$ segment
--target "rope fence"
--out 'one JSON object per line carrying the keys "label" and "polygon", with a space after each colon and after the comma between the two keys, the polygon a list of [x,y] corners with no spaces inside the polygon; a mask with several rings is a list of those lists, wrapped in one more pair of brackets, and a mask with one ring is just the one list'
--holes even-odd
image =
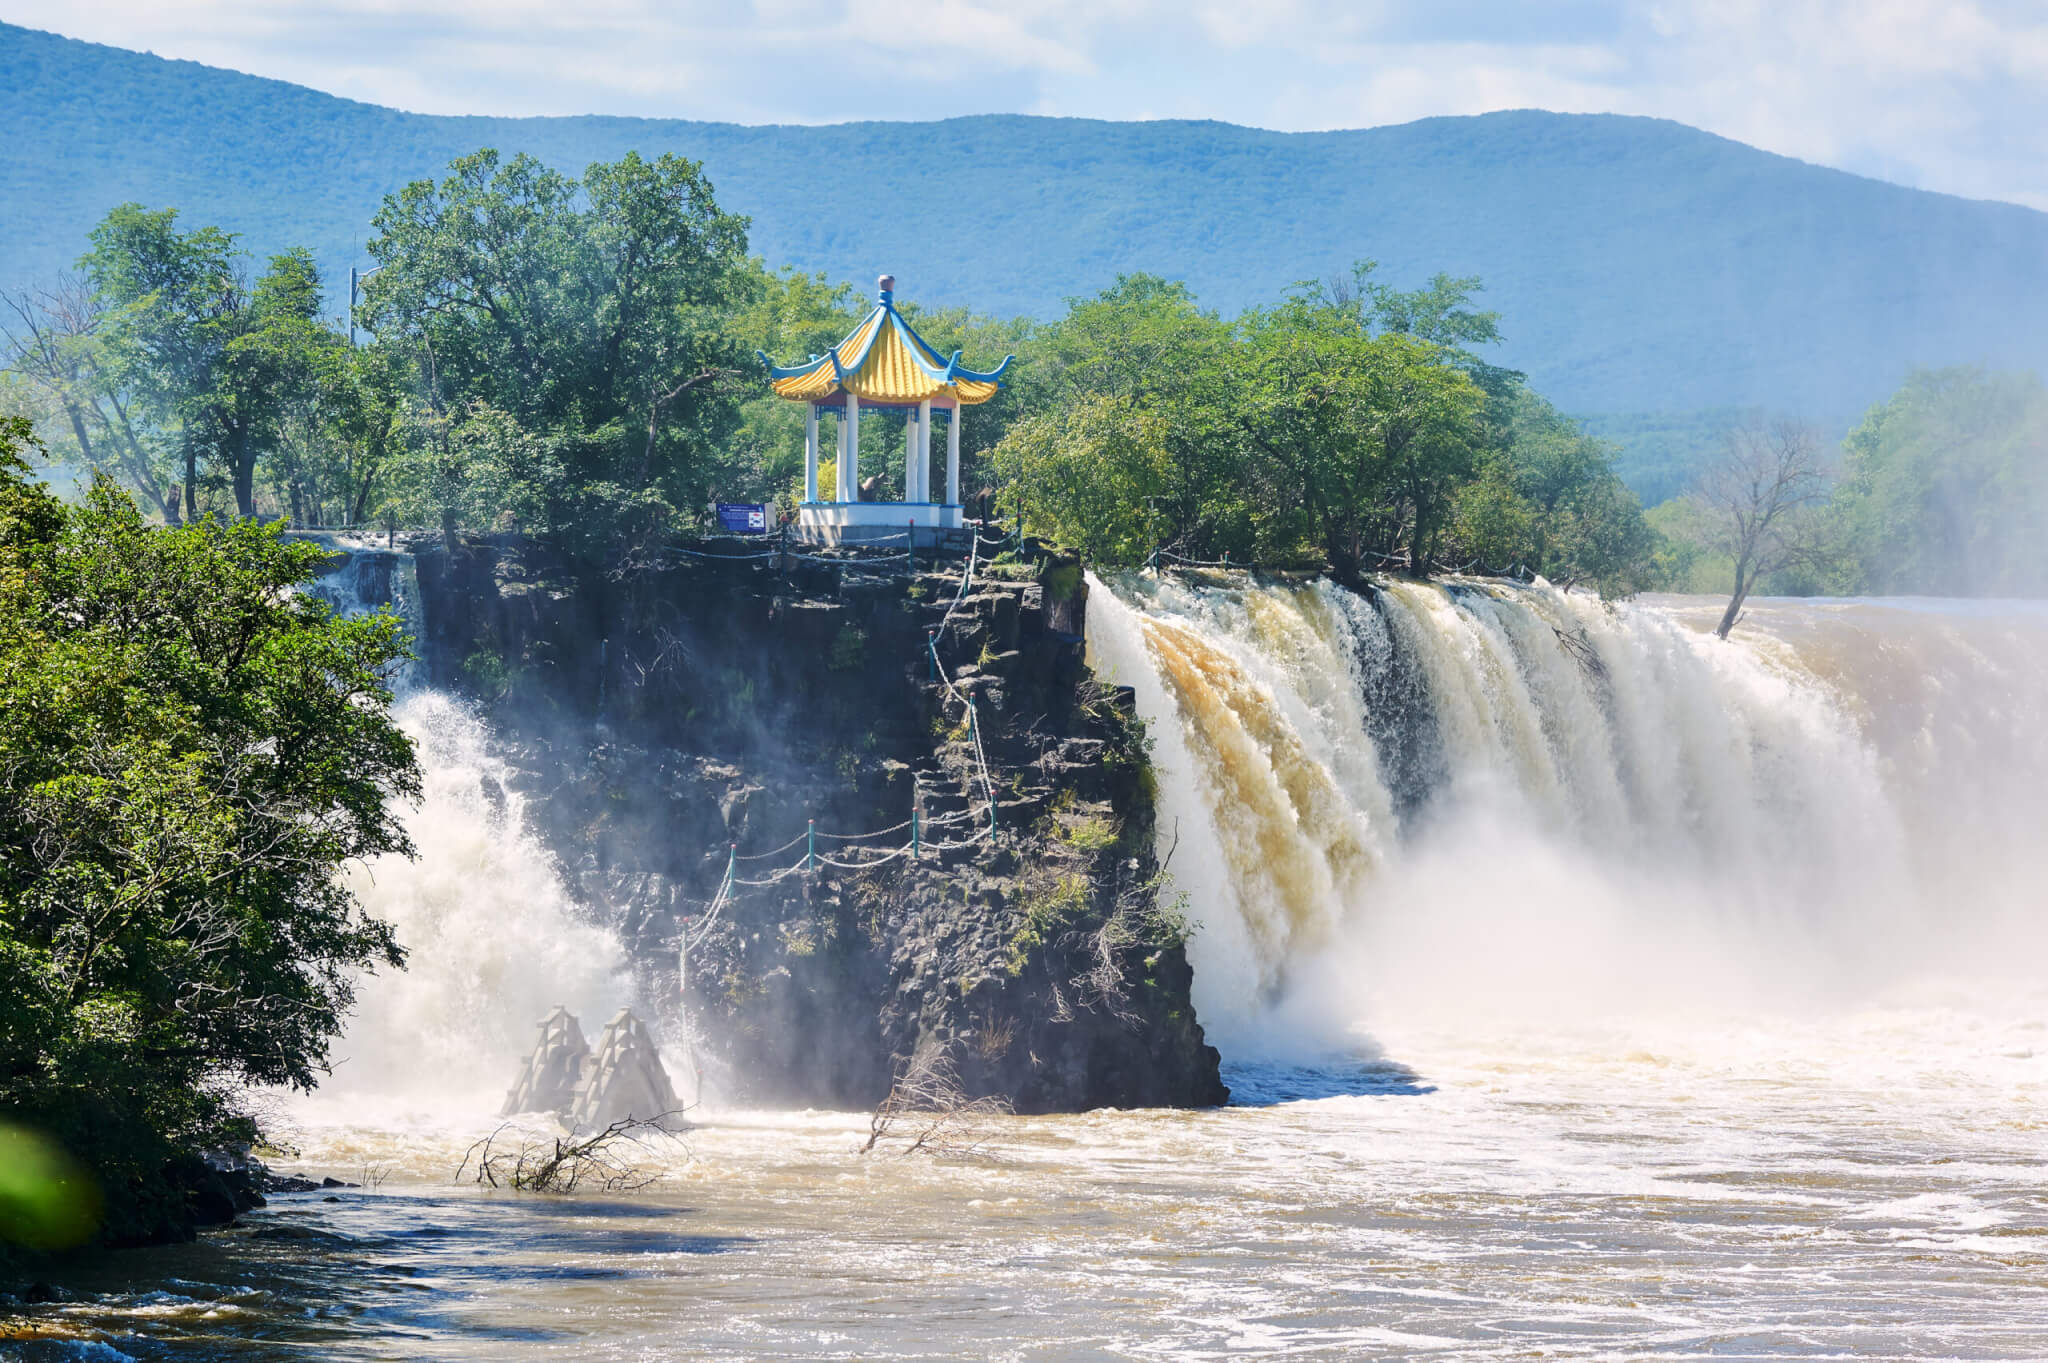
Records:
{"label": "rope fence", "polygon": [[[667,545],[657,552],[707,561],[739,563],[779,559],[785,563],[800,562],[843,568],[865,569],[907,563],[914,572],[919,552],[911,530],[879,534],[834,546],[842,552],[831,554],[808,552],[793,546],[785,526],[776,547],[749,553],[713,551],[681,545]],[[967,552],[971,559],[983,550],[1015,547],[1016,539],[1008,535],[990,537],[982,534],[982,524],[970,522]],[[765,541],[763,535],[700,535],[693,543],[759,546]],[[957,543],[936,542],[923,551],[931,563],[960,552]],[[868,553],[872,547],[900,544],[904,548],[888,553]]]}
{"label": "rope fence", "polygon": [[[939,646],[971,591],[982,548],[1007,546],[1009,538],[985,538],[978,530],[970,537],[959,586],[938,625],[926,632],[931,679],[943,686],[943,703],[962,707],[987,817],[971,806],[930,817],[922,812],[922,790],[914,791],[911,817],[897,824],[868,832],[843,833],[819,830],[811,819],[805,831],[775,849],[743,855],[729,843],[726,870],[703,915],[683,918],[677,943],[680,979],[686,981],[688,940],[701,935],[715,923],[737,889],[769,888],[825,868],[859,873],[902,860],[922,861],[925,855],[968,850],[997,838],[998,799],[974,701],[957,686],[939,654]],[[912,551],[870,559],[823,558],[780,549],[752,555],[699,554],[707,558],[746,560],[784,556],[838,564],[863,564],[912,557]],[[756,863],[783,857],[801,845],[804,850],[800,859],[757,876],[738,875],[741,862]],[[927,833],[952,831],[971,821],[977,826],[967,836],[928,841]],[[909,840],[887,848],[868,845],[871,841],[907,832]],[[838,856],[819,851],[820,839],[837,846]]]}

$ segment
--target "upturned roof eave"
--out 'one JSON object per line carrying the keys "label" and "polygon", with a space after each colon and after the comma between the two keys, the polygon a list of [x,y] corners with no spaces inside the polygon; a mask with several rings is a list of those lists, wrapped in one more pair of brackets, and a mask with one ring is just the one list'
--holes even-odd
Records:
{"label": "upturned roof eave", "polygon": [[[836,347],[799,365],[779,366],[764,351],[756,350],[772,385],[818,376],[828,366],[833,374],[823,394],[777,392],[787,400],[815,402],[848,390],[848,381],[857,382],[886,330],[896,334],[916,369],[937,387],[932,396],[948,395],[966,401],[956,388],[962,382],[1001,385],[1001,378],[1016,357],[1008,355],[991,371],[976,371],[961,366],[959,351],[943,361],[889,301],[881,301]],[[849,361],[842,358],[842,351],[865,331],[858,353]]]}

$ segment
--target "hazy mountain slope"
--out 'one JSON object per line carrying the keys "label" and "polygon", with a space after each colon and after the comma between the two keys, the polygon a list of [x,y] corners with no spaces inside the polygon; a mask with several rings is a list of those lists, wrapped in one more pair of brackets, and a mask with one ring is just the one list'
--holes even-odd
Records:
{"label": "hazy mountain slope", "polygon": [[1651,413],[1769,403],[1837,422],[1889,390],[1910,365],[1970,361],[2048,367],[2048,214],[1914,191],[1788,160],[1666,121],[1521,112],[1328,134],[1281,134],[1210,123],[1125,124],[1001,116],[924,123],[761,128],[616,118],[498,119],[412,116],[252,77],[0,25],[0,282],[18,282],[65,266],[100,213],[129,198],[239,230],[256,251],[307,243],[332,271],[345,270],[383,193],[481,145],[527,150],[568,169],[630,149],[679,151],[706,161],[723,204],[754,217],[753,247],[766,257],[862,281],[891,269],[911,299],[1042,314],[1128,270],[1186,278],[1209,304],[1231,310],[1367,255],[1404,286],[1439,268],[1484,276],[1509,338],[1503,358],[1573,411]]}

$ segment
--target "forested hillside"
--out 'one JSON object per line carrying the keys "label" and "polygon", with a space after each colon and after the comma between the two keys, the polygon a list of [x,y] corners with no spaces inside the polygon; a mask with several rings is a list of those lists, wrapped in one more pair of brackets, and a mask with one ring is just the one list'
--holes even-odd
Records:
{"label": "forested hillside", "polygon": [[1663,495],[1693,412],[1765,404],[1843,429],[1917,365],[2041,366],[2048,358],[2048,214],[1899,188],[1775,156],[1676,124],[1645,119],[1519,112],[1323,134],[1281,134],[1204,122],[1117,123],[1000,116],[921,124],[759,127],[611,118],[495,119],[414,116],[280,83],[1,25],[0,284],[24,284],[73,262],[93,224],[121,201],[178,206],[192,218],[239,232],[256,255],[305,244],[328,279],[343,279],[383,195],[479,146],[528,151],[570,172],[633,149],[701,158],[723,206],[751,217],[750,248],[764,258],[863,282],[891,269],[913,300],[1048,317],[1127,270],[1186,280],[1202,304],[1228,312],[1372,257],[1389,283],[1412,288],[1435,270],[1481,277],[1504,324],[1498,360],[1520,368],[1567,412],[1625,418],[1607,430],[1678,430],[1674,454],[1621,462],[1653,502]]}

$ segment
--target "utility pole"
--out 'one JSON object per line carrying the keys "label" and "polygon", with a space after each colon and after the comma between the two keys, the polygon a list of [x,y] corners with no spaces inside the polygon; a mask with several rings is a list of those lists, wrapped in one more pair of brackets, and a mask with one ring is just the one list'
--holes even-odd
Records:
{"label": "utility pole", "polygon": [[349,297],[348,320],[349,342],[350,348],[354,349],[356,345],[356,329],[355,314],[360,295],[362,281],[384,267],[380,265],[365,271],[360,271],[352,264],[349,273]]}

